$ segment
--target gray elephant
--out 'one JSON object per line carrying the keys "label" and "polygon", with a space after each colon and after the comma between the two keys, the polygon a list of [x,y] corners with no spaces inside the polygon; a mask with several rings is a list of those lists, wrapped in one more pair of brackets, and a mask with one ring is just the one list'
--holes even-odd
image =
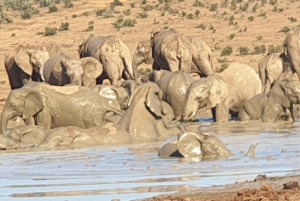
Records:
{"label": "gray elephant", "polygon": [[190,39],[192,46],[192,68],[191,66],[192,71],[190,72],[196,72],[198,73],[200,77],[206,77],[214,73],[212,63],[212,53],[210,48],[206,42],[199,36],[195,35],[191,35],[193,36],[186,36]]}
{"label": "gray elephant", "polygon": [[82,85],[82,80],[83,70],[81,60],[61,53],[61,54],[55,56],[47,60],[44,66],[43,74],[45,81],[46,82],[50,84],[50,85],[63,86],[67,84],[71,84]]}
{"label": "gray elephant", "polygon": [[122,86],[108,85],[97,85],[92,87],[101,97],[105,97],[116,103],[113,104],[119,104],[121,109],[126,109],[127,107],[128,102],[129,98],[129,95],[125,88],[121,87]]}
{"label": "gray elephant", "polygon": [[136,142],[147,141],[155,141],[160,138],[180,133],[180,131],[177,127],[178,125],[168,121],[168,113],[170,107],[166,108],[162,102],[163,93],[159,87],[153,82],[147,82],[135,88],[128,102],[128,108],[118,123],[120,125],[131,135],[132,140]]}
{"label": "gray elephant", "polygon": [[[120,110],[119,104],[112,105],[114,103],[104,97],[100,97],[95,91],[89,88],[81,86],[65,86],[63,87],[53,86],[43,83],[34,82],[19,89],[12,90],[9,95],[4,106],[1,117],[1,131],[3,135],[6,135],[7,125],[7,121],[17,116],[22,116],[24,120],[34,118],[36,125],[47,129],[65,126],[76,126],[82,128],[89,128],[94,126],[104,124],[105,113],[112,111],[120,114],[119,110]],[[59,92],[64,90],[64,93]]]}
{"label": "gray elephant", "polygon": [[14,128],[8,133],[6,137],[2,135],[0,135],[0,150],[7,149],[25,148],[35,146],[41,143],[44,139],[48,130],[46,130],[42,127],[36,126],[26,125],[22,125]]}
{"label": "gray elephant", "polygon": [[191,69],[192,61],[192,46],[190,40],[186,37],[182,35],[174,29],[167,30],[162,30],[158,31],[156,30],[152,30],[150,40],[151,38],[152,50],[152,56],[154,60],[153,67],[152,65],[153,70],[158,70],[162,69],[172,71],[172,72],[177,71],[181,71],[185,73],[190,73]]}
{"label": "gray elephant", "polygon": [[232,154],[227,148],[223,142],[215,136],[204,133],[185,132],[179,135],[177,140],[173,142],[167,143],[161,147],[157,155],[162,158],[173,157],[188,158],[192,159],[195,158],[199,158],[202,160],[210,160],[230,157]]}
{"label": "gray elephant", "polygon": [[215,122],[221,122],[228,121],[229,113],[233,115],[237,115],[239,110],[245,101],[261,93],[262,90],[261,81],[258,75],[253,68],[245,64],[234,62],[228,66],[228,68],[221,73],[216,73],[204,78],[194,81],[190,86],[187,92],[183,114],[183,120],[187,121],[194,117],[198,109],[205,108],[212,109],[213,118]]}
{"label": "gray elephant", "polygon": [[151,45],[151,41],[150,40],[147,40],[139,42],[136,48],[135,52],[133,56],[133,62],[132,60],[133,69],[137,69],[139,65],[143,64],[141,63],[149,64],[153,64],[154,61],[152,55]]}
{"label": "gray elephant", "polygon": [[292,70],[293,68],[293,72],[296,72],[298,76],[299,81],[300,79],[300,56],[299,58],[300,50],[300,24],[291,29],[286,35],[283,45],[284,47],[284,52],[287,56],[289,58],[291,65]]}
{"label": "gray elephant", "polygon": [[258,65],[259,75],[262,83],[263,91],[263,92],[267,92],[270,90],[271,86],[274,82],[279,80],[282,76],[281,75],[287,70],[289,70],[290,64],[284,61],[281,57],[282,55],[279,56],[274,53],[268,53],[266,56],[261,59],[260,60]]}
{"label": "gray elephant", "polygon": [[137,80],[137,74],[136,69],[133,69],[132,64],[132,59],[130,51],[126,44],[119,38],[110,34],[109,36],[97,37],[91,36],[87,39],[82,41],[79,46],[78,51],[80,58],[92,56],[99,60],[103,66],[105,73],[97,79],[97,84],[102,84],[104,79],[108,78],[113,85],[121,85],[122,79],[128,79]]}
{"label": "gray elephant", "polygon": [[294,121],[293,104],[300,104],[300,81],[292,81],[281,81],[275,82],[273,86],[268,93],[261,94],[254,97],[246,101],[244,105],[239,112],[237,120],[243,121],[252,120],[260,120],[263,122],[279,122],[283,121],[292,122]]}
{"label": "gray elephant", "polygon": [[11,89],[15,89],[20,88],[25,85],[32,81],[44,81],[43,75],[43,71],[44,63],[52,56],[59,53],[60,49],[56,46],[51,46],[47,48],[43,47],[29,46],[20,45],[8,54],[5,59],[4,63],[6,71],[7,72],[11,88]]}
{"label": "gray elephant", "polygon": [[173,72],[165,70],[161,70],[159,71],[155,70],[149,74],[149,81],[156,83],[160,88],[163,92],[163,100],[170,104],[170,105],[174,111],[175,117],[176,120],[180,120],[182,116],[183,108],[185,104],[185,101],[186,93],[189,87],[193,81],[196,81],[190,75],[179,71],[175,72]]}
{"label": "gray elephant", "polygon": [[102,65],[96,58],[92,57],[85,57],[80,59],[83,72],[82,75],[81,80],[82,78],[82,85],[88,87],[97,85],[96,84],[96,82],[97,78],[101,76],[103,72],[103,67]]}
{"label": "gray elephant", "polygon": [[43,140],[37,147],[40,148],[45,148],[47,149],[64,146],[65,147],[82,147],[102,145],[113,145],[128,144],[131,142],[131,138],[128,132],[119,125],[113,122],[109,122],[102,125],[99,125],[95,127],[84,129],[77,127],[73,126],[63,127],[57,128],[47,132],[46,136]]}
{"label": "gray elephant", "polygon": [[130,97],[132,93],[133,93],[134,89],[141,85],[142,84],[138,82],[133,80],[125,80],[121,85],[121,87],[125,88],[125,89],[129,95]]}

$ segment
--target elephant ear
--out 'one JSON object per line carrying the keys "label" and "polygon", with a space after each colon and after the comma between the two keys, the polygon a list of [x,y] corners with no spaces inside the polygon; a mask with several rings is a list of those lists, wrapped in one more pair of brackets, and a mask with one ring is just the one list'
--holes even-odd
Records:
{"label": "elephant ear", "polygon": [[84,72],[84,74],[89,74],[91,78],[95,79],[99,77],[103,72],[103,67],[101,63],[99,61],[92,57],[81,58],[82,63],[82,67]]}
{"label": "elephant ear", "polygon": [[30,56],[30,52],[25,49],[26,48],[22,48],[16,53],[15,57],[15,61],[18,66],[27,74],[30,75],[32,74],[33,68],[31,62]]}
{"label": "elephant ear", "polygon": [[156,116],[161,117],[162,117],[162,107],[161,103],[162,99],[162,91],[155,90],[151,87],[149,87],[148,90],[146,98],[146,105],[150,111],[156,115]]}
{"label": "elephant ear", "polygon": [[100,90],[98,93],[101,97],[103,97],[108,100],[108,105],[112,108],[119,111],[120,109],[121,111],[120,104],[118,102],[118,98],[116,93],[115,90],[114,90],[109,87],[105,87],[101,89]]}
{"label": "elephant ear", "polygon": [[194,157],[198,157],[202,155],[202,144],[198,135],[195,133],[185,132],[187,133],[184,133],[178,137],[177,146],[179,153],[185,157],[185,158]]}
{"label": "elephant ear", "polygon": [[209,93],[209,106],[212,108],[218,106],[216,105],[222,102],[225,101],[225,100],[228,96],[228,92],[227,83],[220,78],[213,78],[212,82],[211,83],[211,87]]}
{"label": "elephant ear", "polygon": [[39,112],[43,107],[43,101],[40,93],[36,92],[30,92],[24,99],[25,104],[24,105],[23,119],[27,119],[33,116]]}

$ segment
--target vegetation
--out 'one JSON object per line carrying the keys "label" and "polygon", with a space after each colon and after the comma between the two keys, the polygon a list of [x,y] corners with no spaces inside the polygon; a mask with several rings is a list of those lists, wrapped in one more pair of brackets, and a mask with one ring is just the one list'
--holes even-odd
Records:
{"label": "vegetation", "polygon": [[57,28],[55,27],[45,27],[45,31],[44,36],[49,36],[58,34],[57,33]]}
{"label": "vegetation", "polygon": [[232,54],[233,50],[233,48],[229,46],[228,46],[224,48],[221,52],[220,56],[228,56]]}

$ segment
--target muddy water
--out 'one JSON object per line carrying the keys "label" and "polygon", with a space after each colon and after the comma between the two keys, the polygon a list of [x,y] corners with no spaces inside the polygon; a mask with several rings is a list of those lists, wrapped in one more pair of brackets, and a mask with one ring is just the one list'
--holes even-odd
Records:
{"label": "muddy water", "polygon": [[[299,164],[300,154],[299,140],[300,122],[296,122],[292,125],[282,125],[251,123],[230,123],[226,125],[214,125],[206,121],[187,126],[187,128],[197,129],[201,125],[203,130],[212,134],[216,133],[232,152],[233,156],[226,160],[208,161],[186,161],[178,159],[161,159],[157,157],[157,151],[164,142],[151,144],[138,145],[129,147],[97,148],[57,151],[46,151],[15,153],[0,153],[0,201],[23,200],[34,201],[41,200],[46,201],[50,200],[61,201],[83,201],[87,200],[91,201],[119,199],[122,201],[140,199],[161,194],[192,190],[196,188],[230,183],[254,179],[259,174],[265,174],[269,176],[276,176],[296,174],[300,174]],[[255,159],[244,156],[251,144],[256,145]],[[170,141],[176,139],[174,137],[166,140]]]}

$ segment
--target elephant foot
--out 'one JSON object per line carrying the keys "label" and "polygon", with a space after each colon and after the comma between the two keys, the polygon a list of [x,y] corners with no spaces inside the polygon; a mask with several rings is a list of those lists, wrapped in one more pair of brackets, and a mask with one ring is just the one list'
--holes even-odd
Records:
{"label": "elephant foot", "polygon": [[15,149],[17,148],[17,144],[16,143],[13,139],[5,137],[2,134],[0,137],[0,150]]}

